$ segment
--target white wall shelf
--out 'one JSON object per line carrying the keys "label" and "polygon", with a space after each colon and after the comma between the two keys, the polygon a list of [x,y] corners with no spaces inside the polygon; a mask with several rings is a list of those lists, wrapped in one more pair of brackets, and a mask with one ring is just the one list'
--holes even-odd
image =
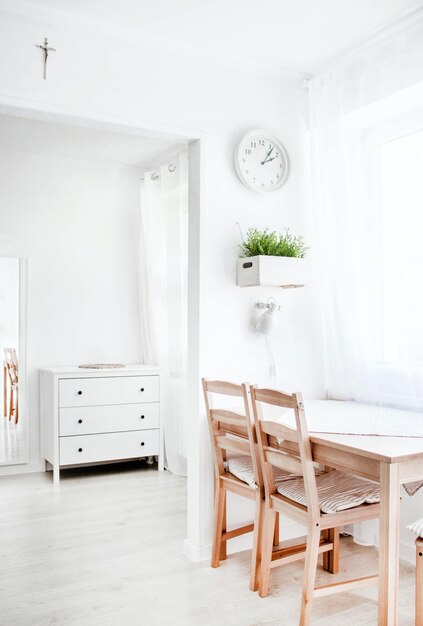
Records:
{"label": "white wall shelf", "polygon": [[300,258],[258,255],[260,256],[238,258],[237,267],[237,285],[241,287],[260,286],[266,286],[286,288],[304,287],[305,283],[305,273],[306,275],[305,259]]}

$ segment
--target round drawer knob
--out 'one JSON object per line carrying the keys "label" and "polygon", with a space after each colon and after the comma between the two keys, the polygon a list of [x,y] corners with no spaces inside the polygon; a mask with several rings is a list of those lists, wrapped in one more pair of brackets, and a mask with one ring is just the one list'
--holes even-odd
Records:
{"label": "round drawer knob", "polygon": [[143,415],[141,415],[140,418],[143,419],[146,417]]}
{"label": "round drawer knob", "polygon": [[143,392],[144,392],[144,388],[141,388],[140,391]]}
{"label": "round drawer knob", "polygon": [[141,442],[141,446],[144,446],[146,444],[143,442]]}
{"label": "round drawer knob", "polygon": [[80,424],[82,424],[82,419],[79,419],[78,422]]}
{"label": "round drawer knob", "polygon": [[79,448],[78,451],[81,452],[84,450],[81,448]]}
{"label": "round drawer knob", "polygon": [[82,395],[82,391],[80,389],[78,392],[78,395]]}

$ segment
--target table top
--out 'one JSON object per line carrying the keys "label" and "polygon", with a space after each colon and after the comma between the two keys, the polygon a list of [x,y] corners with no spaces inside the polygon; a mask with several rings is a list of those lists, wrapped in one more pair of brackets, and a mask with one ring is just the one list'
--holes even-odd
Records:
{"label": "table top", "polygon": [[372,436],[348,435],[332,434],[310,433],[310,439],[313,444],[320,444],[360,456],[389,463],[397,463],[415,460],[421,460],[423,465],[423,439],[418,438]]}

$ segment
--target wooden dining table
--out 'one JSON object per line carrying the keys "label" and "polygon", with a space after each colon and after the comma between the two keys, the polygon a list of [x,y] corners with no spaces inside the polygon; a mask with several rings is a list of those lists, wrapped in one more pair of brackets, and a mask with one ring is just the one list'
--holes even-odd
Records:
{"label": "wooden dining table", "polygon": [[[313,449],[313,456],[316,461],[334,468],[380,482],[381,494],[380,506],[381,512],[379,527],[380,574],[379,581],[378,626],[398,626],[399,549],[400,513],[400,488],[402,484],[423,480],[423,437],[397,436],[385,436],[313,432],[310,427],[310,437]],[[366,416],[366,405],[354,404],[355,410]],[[306,402],[306,412],[313,423],[313,405],[308,410]],[[346,425],[340,421],[340,432],[347,430]],[[322,404],[318,408],[322,415]]]}

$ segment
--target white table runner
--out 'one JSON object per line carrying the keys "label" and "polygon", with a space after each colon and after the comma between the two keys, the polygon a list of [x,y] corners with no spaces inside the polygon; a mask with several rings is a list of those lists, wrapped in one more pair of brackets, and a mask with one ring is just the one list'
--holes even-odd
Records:
{"label": "white table runner", "polygon": [[309,432],[359,435],[368,436],[399,437],[423,438],[423,414],[404,410],[365,404],[348,401],[324,400],[305,400],[305,408]]}
{"label": "white table runner", "polygon": [[[326,400],[304,400],[308,429],[310,433],[333,434],[365,436],[423,438],[423,414],[404,410],[365,404],[348,401]],[[423,485],[423,480],[403,485],[409,495],[414,495]],[[290,425],[295,426],[294,416],[290,412],[283,415],[282,421]]]}

